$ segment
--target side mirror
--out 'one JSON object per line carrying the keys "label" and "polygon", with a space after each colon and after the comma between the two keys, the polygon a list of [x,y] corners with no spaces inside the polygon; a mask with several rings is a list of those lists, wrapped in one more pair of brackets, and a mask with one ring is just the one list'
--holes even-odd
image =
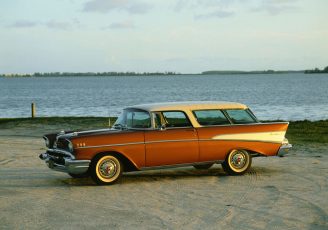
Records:
{"label": "side mirror", "polygon": [[166,130],[166,128],[165,124],[162,124],[160,128],[161,132],[162,131]]}

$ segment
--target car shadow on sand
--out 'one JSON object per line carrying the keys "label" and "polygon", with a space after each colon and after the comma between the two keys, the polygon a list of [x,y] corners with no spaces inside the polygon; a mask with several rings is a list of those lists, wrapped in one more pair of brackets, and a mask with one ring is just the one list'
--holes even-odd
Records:
{"label": "car shadow on sand", "polygon": [[[216,166],[210,169],[199,170],[192,167],[186,167],[182,168],[153,170],[141,171],[132,172],[124,173],[121,179],[116,183],[121,185],[128,184],[135,184],[154,181],[158,182],[170,180],[182,180],[194,178],[196,179],[200,177],[217,177],[221,178],[240,177],[244,176],[249,177],[261,175],[272,175],[278,173],[285,173],[280,170],[271,168],[261,167],[252,167],[245,175],[237,176],[230,176],[224,172],[220,166]],[[77,179],[73,178],[67,178],[61,182],[67,185],[81,186],[85,186],[96,185],[90,178]]]}
{"label": "car shadow on sand", "polygon": [[[177,168],[140,171],[124,173],[121,179],[116,183],[121,185],[128,184],[148,183],[154,181],[158,182],[170,180],[184,180],[193,178],[196,179],[200,177],[217,177],[221,178],[240,177],[240,176],[228,176],[223,170],[221,166],[214,166],[213,168],[201,170],[190,167]],[[67,175],[58,172],[50,173],[45,172],[41,174],[32,173],[23,175],[18,172],[7,176],[5,175],[0,180],[0,188],[8,188],[13,187],[17,188],[58,187],[81,186],[94,186],[96,185],[91,178],[72,178]],[[277,169],[265,167],[252,167],[246,174],[241,176],[249,177],[249,176],[266,175],[272,175],[278,173],[284,173],[281,169]]]}
{"label": "car shadow on sand", "polygon": [[[171,180],[169,179],[176,180],[181,180],[193,178],[204,177],[211,177],[215,176],[220,177],[225,177],[228,175],[219,167],[214,167],[210,169],[202,170],[195,169],[192,167],[184,167],[182,168],[161,169],[153,170],[139,171],[123,173],[122,178],[115,184],[122,184],[120,185],[129,184],[148,183],[154,181],[158,181],[156,182]],[[61,181],[66,185],[81,186],[86,186],[97,185],[89,178],[68,178]]]}

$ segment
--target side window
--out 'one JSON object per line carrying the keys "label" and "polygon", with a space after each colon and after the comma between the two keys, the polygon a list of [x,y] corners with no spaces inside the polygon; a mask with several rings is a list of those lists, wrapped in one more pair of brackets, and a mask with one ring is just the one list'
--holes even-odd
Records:
{"label": "side window", "polygon": [[164,120],[165,120],[166,126],[167,127],[192,127],[192,126],[189,120],[183,112],[179,111],[168,111],[166,112],[162,112]]}
{"label": "side window", "polygon": [[126,126],[130,128],[149,128],[151,123],[150,121],[150,117],[149,113],[142,111],[129,111],[127,112],[126,121]]}
{"label": "side window", "polygon": [[228,115],[231,119],[234,124],[243,124],[252,123],[256,123],[256,120],[246,111],[248,110],[224,110],[226,111]]}
{"label": "side window", "polygon": [[219,125],[230,124],[230,123],[223,113],[219,110],[198,110],[193,112],[199,124],[202,125],[206,126],[211,125]]}

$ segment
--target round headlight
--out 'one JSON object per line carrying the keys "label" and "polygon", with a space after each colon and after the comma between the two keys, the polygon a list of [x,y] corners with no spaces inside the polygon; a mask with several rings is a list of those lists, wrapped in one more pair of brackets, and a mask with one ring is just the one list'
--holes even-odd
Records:
{"label": "round headlight", "polygon": [[70,152],[73,152],[73,146],[72,142],[69,141],[68,144],[68,148]]}

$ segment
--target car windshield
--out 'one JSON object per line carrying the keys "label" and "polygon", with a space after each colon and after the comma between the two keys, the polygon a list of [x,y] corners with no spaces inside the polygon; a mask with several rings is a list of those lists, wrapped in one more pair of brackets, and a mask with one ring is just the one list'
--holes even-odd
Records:
{"label": "car windshield", "polygon": [[125,109],[121,115],[120,115],[116,121],[113,126],[114,129],[120,129],[139,128],[150,128],[151,126],[151,121],[149,113],[145,111],[136,109]]}

